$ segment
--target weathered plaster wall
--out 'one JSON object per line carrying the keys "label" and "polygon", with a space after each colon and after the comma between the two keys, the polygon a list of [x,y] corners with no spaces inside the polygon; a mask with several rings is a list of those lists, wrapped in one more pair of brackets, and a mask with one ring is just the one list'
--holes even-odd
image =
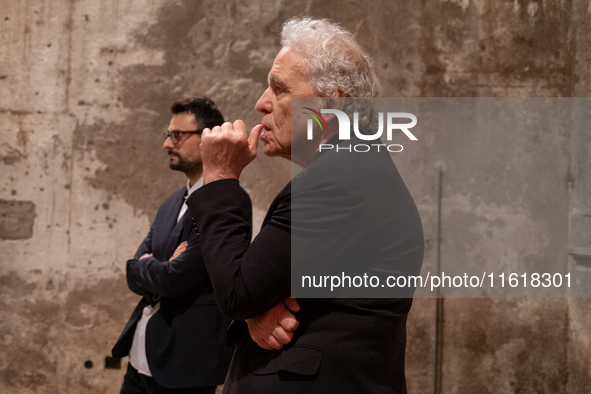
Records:
{"label": "weathered plaster wall", "polygon": [[[266,75],[279,46],[278,33],[284,20],[303,14],[332,18],[357,34],[363,46],[373,55],[386,96],[589,96],[591,84],[591,6],[587,0],[525,1],[444,0],[412,1],[330,1],[97,0],[0,0],[0,393],[117,393],[124,370],[104,369],[105,359],[138,299],[125,287],[124,262],[134,253],[164,197],[183,184],[183,176],[169,171],[160,136],[169,119],[169,105],[174,99],[195,94],[212,96],[228,119],[242,118],[251,126],[261,118],[252,108],[266,85]],[[485,141],[477,137],[464,146],[456,134],[425,136],[412,155],[400,155],[396,162],[420,208],[427,242],[425,266],[435,265],[437,186],[436,160],[445,160],[442,259],[503,259],[503,252],[533,261],[567,263],[567,246],[591,247],[590,133],[581,127],[577,133],[514,136],[507,129]],[[445,300],[443,389],[444,393],[584,393],[591,383],[591,308],[587,300]],[[408,327],[408,381],[410,393],[430,393],[433,389],[435,347],[434,300],[415,300]],[[258,224],[272,198],[289,178],[290,163],[261,156],[243,174],[242,183],[252,195]],[[512,148],[499,155],[503,141],[510,141]]]}

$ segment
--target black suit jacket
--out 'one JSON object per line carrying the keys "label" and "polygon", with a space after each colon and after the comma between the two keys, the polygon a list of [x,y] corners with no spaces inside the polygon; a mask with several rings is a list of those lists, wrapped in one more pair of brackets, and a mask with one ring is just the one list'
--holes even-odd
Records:
{"label": "black suit jacket", "polygon": [[[364,267],[385,269],[381,261],[386,258],[393,262],[392,273],[414,275],[419,273],[423,257],[423,236],[421,220],[413,200],[388,154],[351,154],[333,150],[317,155],[279,194],[270,206],[259,234],[249,246],[247,204],[237,180],[222,180],[205,185],[188,199],[188,205],[195,218],[203,247],[206,266],[212,280],[217,301],[223,313],[237,321],[261,314],[289,296],[292,257],[305,267],[323,265],[336,271],[364,260]],[[250,339],[244,322],[235,322],[231,329],[239,341],[224,387],[224,393],[406,393],[404,365],[406,334],[406,319],[412,302],[410,298],[386,299],[300,299],[301,311],[295,315],[300,323],[291,342],[280,350],[263,350]],[[292,220],[292,211],[297,213],[297,220]],[[376,234],[368,234],[368,227]]]}
{"label": "black suit jacket", "polygon": [[[193,229],[193,224],[188,212],[177,224],[177,219],[187,188],[183,188],[169,197],[161,206],[148,234],[132,259],[127,262],[127,279],[129,288],[142,297],[112,351],[114,357],[123,357],[129,354],[136,326],[141,317],[144,307],[160,301],[160,309],[150,319],[146,328],[146,353],[151,373],[156,382],[168,388],[211,386],[223,383],[228,367],[233,349],[227,345],[226,332],[230,320],[222,315],[217,307],[211,283],[204,265],[198,235]],[[188,241],[188,249],[173,261],[168,261],[176,248],[182,241]],[[245,193],[245,215],[250,215],[248,197]],[[153,256],[139,261],[140,256],[151,252]]]}

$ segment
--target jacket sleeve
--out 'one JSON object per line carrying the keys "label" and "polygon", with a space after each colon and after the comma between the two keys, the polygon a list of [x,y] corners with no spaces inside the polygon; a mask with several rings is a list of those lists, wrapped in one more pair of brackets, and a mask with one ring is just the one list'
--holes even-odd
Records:
{"label": "jacket sleeve", "polygon": [[135,293],[139,295],[144,297],[149,303],[154,299],[154,294],[149,292],[142,287],[140,283],[130,280],[129,271],[129,261],[138,261],[139,258],[145,254],[149,254],[152,253],[151,245],[152,241],[153,228],[150,228],[150,231],[147,236],[143,240],[135,254],[133,259],[128,261],[126,265],[127,281],[129,289]]}
{"label": "jacket sleeve", "polygon": [[289,296],[290,276],[290,267],[289,196],[275,211],[251,244],[252,213],[250,198],[235,179],[224,179],[205,185],[192,194],[187,203],[196,223],[202,246],[205,264],[213,286],[217,304],[223,314],[234,320],[242,320],[256,316],[269,309]]}
{"label": "jacket sleeve", "polygon": [[159,296],[166,297],[179,297],[183,296],[198,284],[207,278],[207,272],[204,265],[199,242],[199,236],[193,231],[188,240],[188,246],[186,250],[174,260],[170,261],[166,261],[160,260],[154,257],[148,257],[140,260],[142,247],[137,252],[134,259],[127,261],[127,279],[129,287],[135,289],[156,295],[155,301]]}
{"label": "jacket sleeve", "polygon": [[[353,218],[360,213],[363,202],[356,190],[350,187],[354,181],[351,175],[338,168],[328,166],[313,177],[305,177],[304,183],[295,183],[298,189],[294,191],[294,182],[280,193],[267,217],[266,222],[250,245],[248,233],[251,224],[246,215],[248,198],[236,180],[229,179],[213,182],[202,187],[187,202],[194,216],[201,239],[205,262],[213,285],[217,303],[223,314],[235,320],[242,320],[258,316],[290,296],[292,267],[294,261],[305,271],[319,265],[329,267],[339,264],[338,251],[346,241],[341,235],[351,232]],[[293,221],[293,209],[298,213],[297,221]],[[294,194],[297,200],[295,206],[291,205]]]}

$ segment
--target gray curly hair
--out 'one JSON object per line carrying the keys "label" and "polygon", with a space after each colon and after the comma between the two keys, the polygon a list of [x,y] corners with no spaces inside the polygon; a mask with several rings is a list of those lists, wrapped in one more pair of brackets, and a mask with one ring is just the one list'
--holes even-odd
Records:
{"label": "gray curly hair", "polygon": [[348,97],[342,110],[348,113],[359,112],[359,130],[370,128],[374,122],[372,105],[367,105],[369,100],[357,100],[348,98],[363,97],[378,97],[380,92],[380,84],[374,69],[373,62],[357,42],[353,34],[328,19],[313,19],[309,17],[293,18],[285,22],[281,34],[281,45],[290,48],[293,52],[307,60],[307,78],[315,93],[322,97],[337,97],[339,89]]}

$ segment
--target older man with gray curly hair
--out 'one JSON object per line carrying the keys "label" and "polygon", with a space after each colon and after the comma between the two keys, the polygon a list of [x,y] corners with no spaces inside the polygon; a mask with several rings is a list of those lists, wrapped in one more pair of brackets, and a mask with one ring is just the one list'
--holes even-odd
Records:
{"label": "older man with gray curly hair", "polygon": [[[276,57],[268,75],[268,86],[254,107],[264,115],[248,136],[241,120],[203,131],[201,147],[205,184],[186,201],[194,217],[209,275],[222,313],[235,320],[230,332],[237,341],[237,347],[223,388],[226,393],[406,393],[404,363],[406,335],[406,318],[412,302],[411,298],[384,299],[360,298],[291,298],[291,264],[302,264],[306,270],[319,266],[336,272],[363,262],[364,267],[384,267],[384,262],[403,261],[408,273],[418,274],[423,258],[423,237],[421,221],[413,199],[386,151],[371,156],[317,151],[320,144],[340,144],[337,133],[339,122],[333,112],[324,115],[325,127],[318,127],[311,136],[304,127],[293,128],[291,106],[293,97],[306,97],[311,108],[330,108],[359,113],[359,128],[367,131],[372,123],[372,110],[354,97],[376,97],[379,92],[379,83],[369,57],[357,43],[353,35],[330,21],[301,18],[285,22],[281,37],[283,47]],[[251,243],[249,237],[251,223],[245,213],[246,201],[238,181],[241,171],[256,157],[258,140],[263,142],[265,155],[283,157],[305,168],[274,198],[258,236]]]}

